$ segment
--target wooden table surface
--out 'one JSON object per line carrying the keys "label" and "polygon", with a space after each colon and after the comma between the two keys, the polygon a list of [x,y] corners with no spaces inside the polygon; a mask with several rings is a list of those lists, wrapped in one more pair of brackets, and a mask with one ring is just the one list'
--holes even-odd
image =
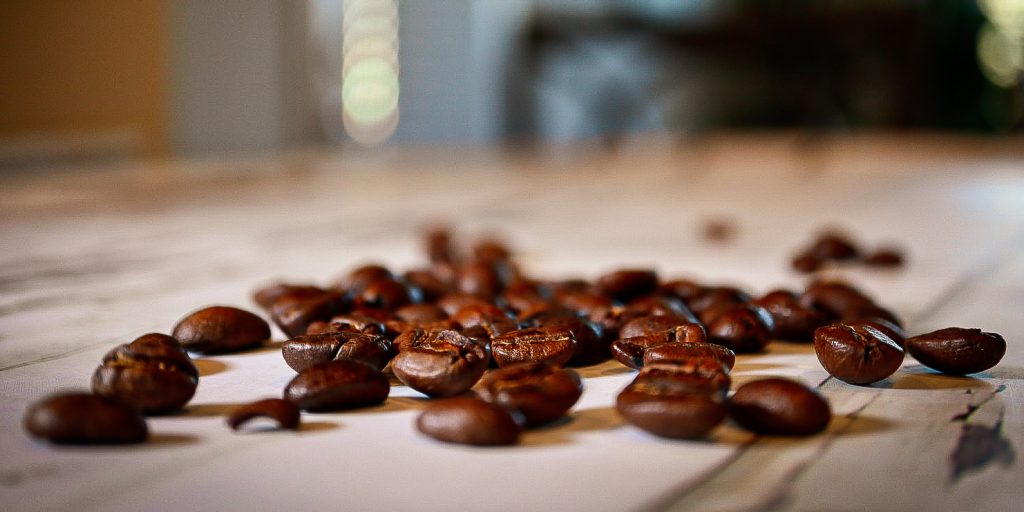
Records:
{"label": "wooden table surface", "polygon": [[[811,139],[782,135],[708,137],[680,144],[651,140],[616,148],[583,147],[514,152],[416,149],[147,164],[98,164],[4,174],[0,222],[0,499],[1,510],[677,510],[728,511],[767,510],[1019,510],[1024,497],[1024,314],[1024,153],[1019,142],[923,136],[869,136]],[[647,266],[669,277],[738,285],[760,294],[778,286],[800,290],[809,278],[791,271],[788,258],[825,226],[842,227],[867,248],[893,242],[907,249],[909,263],[896,271],[844,266],[825,275],[846,278],[901,315],[912,334],[949,326],[978,327],[1003,334],[1009,347],[1000,365],[963,379],[938,375],[908,357],[898,373],[873,386],[852,386],[828,377],[809,346],[774,341],[765,353],[738,357],[733,386],[766,375],[789,376],[821,389],[836,416],[825,433],[807,438],[758,437],[724,424],[703,441],[660,440],[624,423],[613,410],[615,396],[633,375],[614,361],[581,370],[586,390],[567,421],[526,433],[520,446],[487,450],[445,445],[420,436],[411,426],[424,400],[404,386],[395,386],[385,405],[351,412],[305,414],[300,432],[234,433],[224,426],[223,413],[237,403],[278,395],[293,374],[280,357],[281,333],[267,349],[197,359],[202,376],[197,394],[182,414],[150,419],[151,440],[133,447],[59,447],[30,440],[19,425],[27,404],[57,390],[84,389],[105,350],[149,331],[167,332],[182,315],[207,304],[229,304],[255,310],[249,293],[258,285],[277,278],[326,283],[358,264],[376,260],[399,270],[421,265],[420,229],[434,220],[449,221],[465,239],[496,232],[517,249],[519,263],[535,277],[592,277],[620,266]],[[701,237],[709,219],[735,224],[735,238],[715,243]]]}

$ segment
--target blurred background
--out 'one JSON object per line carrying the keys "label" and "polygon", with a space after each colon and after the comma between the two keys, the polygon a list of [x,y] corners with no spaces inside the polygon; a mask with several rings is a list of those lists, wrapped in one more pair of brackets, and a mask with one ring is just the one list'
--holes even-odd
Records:
{"label": "blurred background", "polygon": [[0,3],[0,167],[15,168],[68,160],[119,158],[168,158],[284,151],[296,149],[403,144],[487,145],[501,142],[596,140],[613,144],[623,138],[656,134],[683,138],[702,133],[733,130],[846,131],[935,131],[1001,135],[1024,131],[1024,0],[719,0],[316,0],[279,2],[248,0],[9,0]]}

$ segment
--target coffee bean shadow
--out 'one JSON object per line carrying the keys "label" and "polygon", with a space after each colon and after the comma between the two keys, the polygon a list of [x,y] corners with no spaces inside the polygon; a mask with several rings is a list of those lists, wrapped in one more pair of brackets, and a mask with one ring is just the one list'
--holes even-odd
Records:
{"label": "coffee bean shadow", "polygon": [[830,432],[840,437],[849,437],[873,434],[895,428],[897,424],[890,420],[873,416],[861,414],[851,419],[847,417],[834,418],[825,432]]}
{"label": "coffee bean shadow", "polygon": [[779,368],[785,368],[789,367],[788,365],[771,363],[763,363],[749,362],[738,359],[731,373],[734,373],[750,371],[758,371],[771,370]]}
{"label": "coffee bean shadow", "polygon": [[805,354],[814,353],[814,347],[813,343],[803,343],[780,340],[773,340],[764,351],[758,354],[749,354],[753,356],[769,354],[774,355]]}
{"label": "coffee bean shadow", "polygon": [[902,368],[895,374],[884,380],[870,386],[886,389],[975,389],[982,390],[993,388],[992,384],[980,378],[981,374],[973,376],[953,376],[940,373],[921,365],[910,365]]}
{"label": "coffee bean shadow", "polygon": [[341,425],[337,423],[321,421],[303,421],[299,424],[298,432],[303,433],[321,432],[340,429]]}
{"label": "coffee bean shadow", "polygon": [[230,403],[214,403],[194,404],[188,405],[185,409],[179,416],[188,417],[206,417],[225,416],[232,410],[244,404],[231,402]]}
{"label": "coffee bean shadow", "polygon": [[544,446],[574,443],[573,434],[589,432],[605,431],[621,427],[625,422],[613,407],[602,407],[574,411],[570,414],[549,424],[529,429],[524,433],[521,444],[525,446]]}
{"label": "coffee bean shadow", "polygon": [[210,359],[192,359],[199,372],[199,377],[206,377],[220,373],[228,369],[228,365],[222,362]]}
{"label": "coffee bean shadow", "polygon": [[234,353],[248,353],[252,354],[273,351],[281,351],[285,341],[269,341],[259,345],[255,346],[251,348],[242,350]]}
{"label": "coffee bean shadow", "polygon": [[423,397],[389,397],[383,404],[363,409],[359,411],[372,413],[383,412],[396,412],[412,410],[420,410],[426,407],[433,399],[425,396]]}
{"label": "coffee bean shadow", "polygon": [[200,439],[196,436],[187,434],[169,433],[157,433],[150,434],[144,447],[149,448],[164,448],[177,447],[196,443]]}
{"label": "coffee bean shadow", "polygon": [[607,376],[612,376],[626,374],[638,371],[630,368],[629,368],[614,360],[610,360],[605,362],[589,366],[573,368],[582,378],[591,378]]}

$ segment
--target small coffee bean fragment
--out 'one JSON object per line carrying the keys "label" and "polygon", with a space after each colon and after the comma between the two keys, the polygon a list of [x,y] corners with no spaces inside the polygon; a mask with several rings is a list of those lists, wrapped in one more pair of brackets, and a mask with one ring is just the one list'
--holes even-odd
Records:
{"label": "small coffee bean fragment", "polygon": [[286,341],[282,347],[282,355],[289,367],[299,372],[317,364],[337,359],[347,358],[363,362],[380,371],[385,367],[392,355],[392,343],[381,335],[347,331],[299,336]]}
{"label": "small coffee bean fragment", "polygon": [[475,389],[480,398],[522,415],[526,426],[534,426],[548,423],[562,417],[574,405],[581,395],[583,387],[579,374],[570,369],[560,368],[541,363],[524,363],[494,370],[485,375]]}
{"label": "small coffee bean fragment", "polygon": [[741,426],[755,433],[773,435],[802,436],[815,434],[825,429],[831,418],[831,410],[826,400],[815,391],[796,381],[779,378],[769,378],[749,382],[739,387],[729,401],[730,416]]}
{"label": "small coffee bean fragment", "polygon": [[251,420],[258,417],[265,417],[274,420],[280,428],[294,430],[298,428],[300,420],[300,410],[293,402],[277,398],[271,398],[248,403],[234,409],[226,416],[226,422],[232,430],[238,430]]}
{"label": "small coffee bean fragment", "polygon": [[900,366],[904,358],[904,350],[887,335],[871,326],[862,324],[849,325],[845,324],[833,324],[819,328],[815,332],[814,341],[815,351],[819,361],[828,373],[839,379],[852,384],[864,385],[879,381],[893,374]]}
{"label": "small coffee bean fragment", "polygon": [[188,351],[203,353],[219,353],[237,351],[261,344],[270,339],[270,328],[268,323],[257,315],[237,308],[224,306],[213,306],[198,310],[186,316],[175,325],[172,334],[182,345]]}
{"label": "small coffee bean fragment", "polygon": [[492,356],[499,367],[509,366],[514,364],[532,362],[543,362],[558,366],[565,364],[574,354],[576,343],[572,333],[568,328],[529,328],[512,331],[496,337],[491,340],[491,350]]}
{"label": "small coffee bean fragment", "polygon": [[429,331],[415,329],[402,334],[396,340],[399,352],[392,362],[391,368],[397,378],[410,387],[431,397],[448,397],[460,394],[468,390],[480,379],[487,367],[488,359],[486,348],[472,339],[453,330]]}
{"label": "small coffee bean fragment", "polygon": [[160,333],[151,333],[139,337],[131,343],[118,346],[105,355],[102,363],[95,371],[92,378],[92,390],[98,395],[110,397],[130,405],[147,414],[162,414],[180,409],[193,397],[198,385],[198,370],[175,338]]}
{"label": "small coffee bean fragment", "polygon": [[727,371],[731,371],[735,364],[735,353],[731,350],[718,344],[697,342],[693,343],[677,342],[659,345],[648,349],[644,351],[642,359],[644,366],[656,363],[684,363],[693,359],[712,358],[724,366]]}
{"label": "small coffee bean fragment", "polygon": [[501,406],[471,397],[457,397],[434,401],[425,408],[416,421],[416,427],[421,433],[440,441],[451,443],[480,446],[490,446],[511,445],[518,442],[521,428],[511,414]]}
{"label": "small coffee bean fragment", "polygon": [[957,375],[965,375],[983,371],[996,366],[1006,352],[1006,341],[998,334],[974,329],[951,327],[912,337],[906,340],[907,351],[922,364],[946,374]]}
{"label": "small coffee bean fragment", "polygon": [[141,443],[147,439],[148,430],[145,420],[139,411],[131,406],[112,398],[84,393],[65,393],[50,396],[31,404],[24,415],[23,426],[31,436],[59,444],[128,444]]}
{"label": "small coffee bean fragment", "polygon": [[327,411],[349,409],[380,404],[386,399],[390,391],[390,384],[383,374],[371,366],[361,362],[349,359],[339,359],[312,366],[302,371],[289,382],[284,391],[284,398],[292,402],[302,410],[313,411]]}

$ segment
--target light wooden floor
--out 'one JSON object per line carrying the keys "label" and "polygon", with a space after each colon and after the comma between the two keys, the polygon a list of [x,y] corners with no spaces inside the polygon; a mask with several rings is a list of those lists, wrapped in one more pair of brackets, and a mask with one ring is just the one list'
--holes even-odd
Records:
{"label": "light wooden floor", "polygon": [[[1010,142],[928,136],[824,138],[750,135],[717,137],[679,144],[648,140],[611,151],[599,147],[507,152],[416,150],[337,154],[312,154],[189,163],[100,165],[7,175],[0,209],[0,510],[673,510],[731,511],[903,510],[1016,511],[1024,497],[1024,314],[1024,151]],[[912,334],[954,325],[1000,332],[1010,347],[997,368],[965,379],[939,376],[909,358],[895,376],[868,388],[830,380],[808,346],[775,342],[764,354],[739,357],[733,386],[763,375],[790,376],[820,387],[837,415],[826,433],[806,439],[757,438],[725,424],[703,442],[663,441],[624,424],[612,407],[615,395],[632,376],[615,362],[584,369],[586,391],[568,421],[526,434],[521,447],[476,450],[437,444],[417,434],[411,424],[423,403],[417,393],[398,385],[384,406],[353,412],[305,415],[302,431],[235,434],[224,426],[222,413],[234,404],[279,394],[292,375],[276,348],[200,359],[200,389],[183,415],[150,419],[152,442],[138,447],[53,447],[31,441],[19,427],[26,404],[57,389],[85,388],[103,352],[148,331],[168,332],[181,315],[206,304],[230,304],[255,309],[248,296],[256,285],[277,278],[326,283],[356,264],[377,260],[400,270],[420,264],[419,228],[435,220],[448,220],[469,238],[484,233],[500,233],[518,250],[520,263],[535,276],[592,276],[620,266],[651,266],[667,278],[678,276],[743,286],[758,294],[779,286],[800,289],[808,279],[789,270],[788,257],[822,227],[842,226],[867,247],[894,241],[908,250],[909,263],[900,271],[845,268],[831,273],[851,280],[904,317]],[[730,243],[711,244],[699,235],[707,219],[730,219],[739,229]]]}

